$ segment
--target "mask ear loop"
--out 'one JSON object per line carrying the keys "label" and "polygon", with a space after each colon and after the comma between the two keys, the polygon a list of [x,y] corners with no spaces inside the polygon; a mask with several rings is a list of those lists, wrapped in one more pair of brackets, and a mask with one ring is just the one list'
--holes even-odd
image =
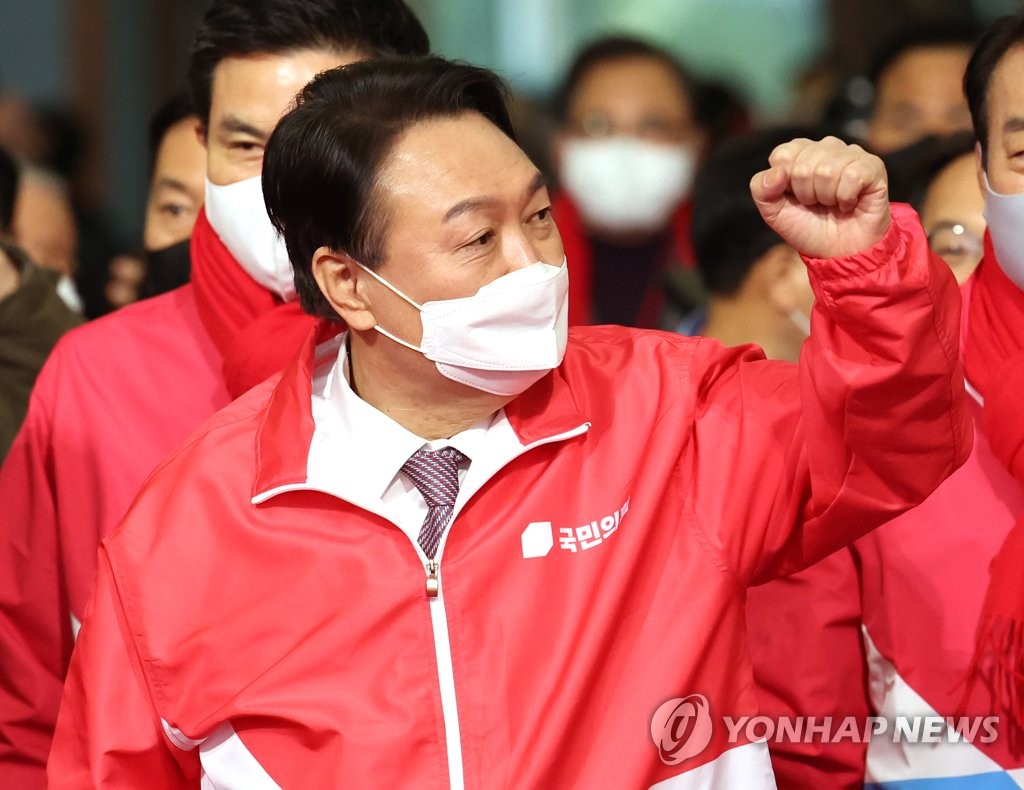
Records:
{"label": "mask ear loop", "polygon": [[370,269],[358,262],[356,263],[361,269],[408,303],[420,312],[423,312],[423,307],[389,282]]}
{"label": "mask ear loop", "polygon": [[[398,296],[407,302],[422,314],[423,307],[376,273],[357,261],[356,263],[360,268]],[[383,328],[379,324],[375,324],[374,329],[384,336],[401,345],[412,350],[425,355],[425,353],[421,348],[399,338]]]}

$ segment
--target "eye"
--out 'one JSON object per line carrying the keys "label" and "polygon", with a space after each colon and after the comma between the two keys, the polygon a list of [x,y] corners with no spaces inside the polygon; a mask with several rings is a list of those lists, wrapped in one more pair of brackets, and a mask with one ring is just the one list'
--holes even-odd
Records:
{"label": "eye", "polygon": [[245,153],[252,153],[261,150],[262,146],[258,143],[250,141],[240,141],[231,144],[231,148]]}
{"label": "eye", "polygon": [[546,222],[551,219],[551,209],[549,205],[536,213],[533,218],[541,222]]}
{"label": "eye", "polygon": [[481,247],[489,245],[495,237],[494,231],[487,231],[471,241],[467,246],[470,247]]}
{"label": "eye", "polygon": [[184,205],[171,203],[161,205],[158,209],[159,213],[175,218],[183,216],[186,210]]}

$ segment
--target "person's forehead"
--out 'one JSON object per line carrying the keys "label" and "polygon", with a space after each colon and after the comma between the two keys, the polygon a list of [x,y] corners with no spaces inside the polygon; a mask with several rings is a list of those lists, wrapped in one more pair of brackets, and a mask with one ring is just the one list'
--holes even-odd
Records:
{"label": "person's forehead", "polygon": [[320,72],[362,60],[366,56],[358,50],[337,50],[325,48],[316,48],[276,53],[260,53],[251,55],[224,57],[214,68],[211,87],[211,120],[229,115],[251,117],[251,122],[269,123],[273,125],[292,103],[297,93]]}
{"label": "person's forehead", "polygon": [[959,156],[944,166],[932,180],[928,187],[925,198],[926,204],[930,201],[946,204],[961,204],[968,208],[981,203],[981,193],[978,185],[973,151]]}
{"label": "person's forehead", "polygon": [[1024,117],[1024,64],[1024,44],[1020,44],[1009,50],[999,62],[993,71],[988,91],[987,101],[990,121],[1000,123],[1011,116]]}
{"label": "person's forehead", "polygon": [[177,121],[168,128],[160,142],[154,170],[157,175],[172,171],[175,178],[179,180],[186,176],[201,182],[205,176],[205,151],[194,130],[199,119],[195,115]]}
{"label": "person's forehead", "polygon": [[879,90],[882,94],[902,88],[910,88],[925,83],[946,85],[956,91],[960,91],[960,81],[970,56],[970,47],[965,44],[943,44],[939,45],[924,45],[912,47],[903,52],[894,59],[879,77]]}
{"label": "person's forehead", "polygon": [[611,109],[639,104],[658,105],[667,110],[686,110],[689,105],[689,98],[678,74],[670,65],[660,58],[643,55],[603,60],[590,66],[580,78],[570,99],[570,111],[586,111],[596,107]]}
{"label": "person's forehead", "polygon": [[457,116],[430,119],[413,124],[395,142],[381,166],[379,183],[386,194],[408,205],[416,204],[432,213],[445,213],[455,202],[482,196],[504,197],[518,195],[537,173],[536,168],[519,146],[489,121],[477,113],[468,112]]}

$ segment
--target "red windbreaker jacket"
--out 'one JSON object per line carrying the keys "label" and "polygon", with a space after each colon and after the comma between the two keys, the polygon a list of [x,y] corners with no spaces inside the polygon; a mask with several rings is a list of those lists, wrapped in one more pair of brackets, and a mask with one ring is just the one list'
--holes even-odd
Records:
{"label": "red windbreaker jacket", "polygon": [[225,787],[772,787],[766,744],[728,721],[757,710],[742,616],[745,588],[753,581],[804,566],[918,502],[962,462],[971,447],[956,350],[959,297],[947,267],[933,264],[915,217],[897,208],[892,229],[875,248],[851,258],[808,262],[818,298],[812,336],[799,367],[765,360],[754,348],[724,349],[713,341],[618,327],[575,328],[562,365],[505,408],[522,450],[455,513],[440,550],[440,596],[427,598],[423,551],[369,504],[340,500],[325,483],[311,486],[311,377],[315,365],[330,363],[338,342],[305,351],[279,379],[259,386],[211,419],[146,485],[120,529],[103,544],[96,592],[72,662],[49,767],[50,787]]}
{"label": "red windbreaker jacket", "polygon": [[[994,454],[983,430],[981,405],[967,398],[974,436],[972,452],[966,462],[918,507],[806,571],[753,590],[749,599],[751,646],[756,677],[767,686],[769,705],[790,715],[881,717],[887,719],[889,730],[859,743],[847,740],[825,745],[779,743],[774,755],[777,774],[789,780],[785,787],[862,787],[865,781],[875,790],[917,787],[966,789],[1016,787],[1024,776],[1024,756],[1016,753],[1000,719],[993,740],[976,723],[984,718],[1003,714],[985,683],[978,683],[970,700],[964,699],[983,604],[990,581],[990,566],[1024,507],[1024,491]],[[963,738],[951,733],[930,741],[896,736],[892,731],[899,716],[947,718],[968,728]],[[973,284],[970,280],[962,287],[964,335]]]}
{"label": "red windbreaker jacket", "polygon": [[0,470],[0,786],[27,790],[44,785],[45,765],[73,643],[74,628],[82,619],[96,572],[97,547],[123,517],[146,477],[201,424],[230,400],[223,381],[221,356],[199,319],[191,285],[130,306],[70,332],[58,342],[36,381],[25,422]]}

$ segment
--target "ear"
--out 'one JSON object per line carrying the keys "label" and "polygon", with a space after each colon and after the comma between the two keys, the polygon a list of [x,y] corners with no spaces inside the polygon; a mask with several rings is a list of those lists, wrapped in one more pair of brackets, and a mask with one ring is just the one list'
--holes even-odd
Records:
{"label": "ear", "polygon": [[208,141],[207,136],[207,130],[205,126],[201,121],[197,121],[195,128],[195,133],[198,141],[206,150]]}
{"label": "ear", "polygon": [[980,192],[983,196],[986,194],[985,181],[985,173],[984,169],[982,148],[980,142],[976,142],[974,149],[974,154],[977,178]]}
{"label": "ear", "polygon": [[806,295],[809,288],[808,277],[805,266],[799,256],[788,244],[777,244],[767,251],[757,265],[764,268],[764,287],[769,300],[776,310],[787,315],[796,310],[805,310]]}
{"label": "ear", "polygon": [[376,321],[362,283],[365,273],[351,256],[334,251],[327,247],[320,247],[315,252],[312,259],[312,274],[322,294],[335,311],[351,329],[358,331],[369,331],[375,326]]}

